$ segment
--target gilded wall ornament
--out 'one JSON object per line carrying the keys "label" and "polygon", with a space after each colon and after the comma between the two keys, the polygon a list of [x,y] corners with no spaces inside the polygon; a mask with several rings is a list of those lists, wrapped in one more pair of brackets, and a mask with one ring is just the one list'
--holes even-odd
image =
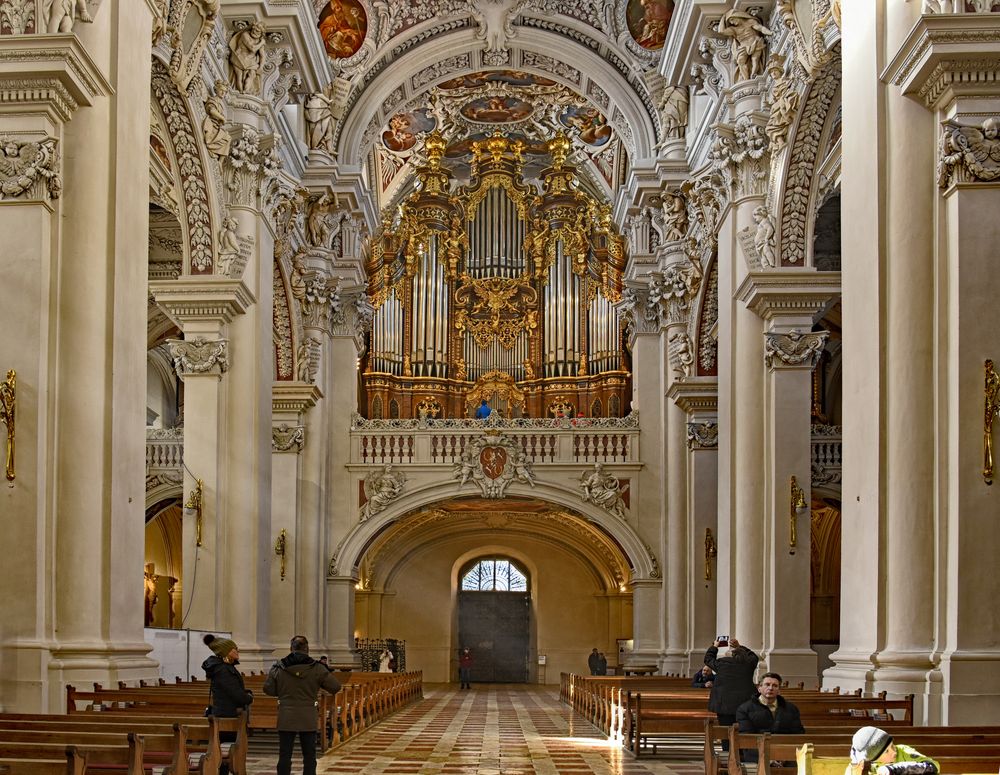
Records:
{"label": "gilded wall ornament", "polygon": [[992,432],[994,421],[1000,413],[1000,376],[997,372],[991,359],[986,359],[985,364],[984,412],[984,463],[983,474],[986,484],[992,484],[994,473],[993,444]]}
{"label": "gilded wall ornament", "polygon": [[5,425],[6,431],[5,458],[5,475],[7,480],[12,482],[15,478],[15,430],[16,408],[16,371],[12,369],[7,372],[6,379],[0,383],[0,421]]}
{"label": "gilded wall ornament", "polygon": [[782,364],[786,366],[806,366],[813,369],[821,356],[830,332],[826,331],[803,333],[798,328],[786,333],[765,333],[765,362],[768,367],[774,367]]}

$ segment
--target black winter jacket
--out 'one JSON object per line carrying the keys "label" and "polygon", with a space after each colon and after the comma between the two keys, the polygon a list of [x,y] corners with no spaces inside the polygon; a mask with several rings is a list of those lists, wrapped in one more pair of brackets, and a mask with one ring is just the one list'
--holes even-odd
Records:
{"label": "black winter jacket", "polygon": [[709,700],[708,709],[718,714],[733,715],[740,706],[755,694],[754,674],[759,657],[747,647],[741,645],[733,650],[733,655],[718,658],[718,648],[711,646],[706,652],[704,662],[715,672]]}
{"label": "black winter jacket", "polygon": [[227,663],[216,655],[212,655],[203,662],[202,666],[211,685],[211,715],[222,717],[235,717],[238,710],[247,708],[253,701],[253,694],[245,688],[243,677],[234,665]]}
{"label": "black winter jacket", "polygon": [[773,717],[766,705],[761,704],[758,695],[739,706],[736,714],[740,732],[755,733],[761,733],[768,732],[776,734],[800,734],[804,733],[798,708],[792,703],[787,701],[781,696],[777,696],[777,710]]}

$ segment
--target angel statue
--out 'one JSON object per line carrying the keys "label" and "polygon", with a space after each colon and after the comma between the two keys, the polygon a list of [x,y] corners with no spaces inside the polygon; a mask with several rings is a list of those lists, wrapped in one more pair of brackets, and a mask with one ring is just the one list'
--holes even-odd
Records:
{"label": "angel statue", "polygon": [[361,517],[362,521],[381,511],[392,501],[399,497],[407,478],[402,471],[393,471],[392,464],[387,464],[380,470],[375,470],[369,473],[364,480],[364,492],[367,500],[361,509]]}
{"label": "angel statue", "polygon": [[985,120],[980,128],[958,124],[953,121],[943,122],[942,153],[939,184],[943,187],[947,186],[956,168],[962,168],[973,179],[983,181],[993,181],[1000,177],[1000,121],[993,116]]}
{"label": "angel statue", "polygon": [[603,464],[598,462],[594,464],[593,471],[584,473],[581,477],[580,486],[584,493],[583,499],[607,510],[621,519],[626,519],[625,506],[622,495],[627,487],[623,489],[619,480],[604,469]]}

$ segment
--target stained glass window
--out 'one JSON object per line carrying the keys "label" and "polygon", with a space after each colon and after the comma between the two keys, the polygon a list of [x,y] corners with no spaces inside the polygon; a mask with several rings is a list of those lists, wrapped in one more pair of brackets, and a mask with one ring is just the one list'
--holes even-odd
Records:
{"label": "stained glass window", "polygon": [[469,568],[463,576],[461,582],[461,591],[496,591],[527,592],[527,579],[525,573],[510,560],[502,558],[489,558],[479,560]]}

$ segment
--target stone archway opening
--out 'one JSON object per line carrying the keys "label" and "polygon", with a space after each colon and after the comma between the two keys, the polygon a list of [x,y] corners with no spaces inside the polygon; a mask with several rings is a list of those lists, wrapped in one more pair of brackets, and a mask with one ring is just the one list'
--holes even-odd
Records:
{"label": "stone archway opening", "polygon": [[[587,656],[594,647],[615,655],[617,640],[632,637],[632,571],[624,551],[606,532],[573,510],[527,496],[492,500],[466,497],[445,500],[424,506],[397,519],[369,543],[358,566],[359,579],[355,591],[355,636],[361,638],[396,638],[405,641],[408,670],[422,670],[428,682],[456,681],[459,651],[474,619],[504,620],[507,628],[517,618],[522,630],[515,643],[496,645],[496,639],[487,638],[489,650],[519,648],[518,657],[485,655],[480,666],[490,674],[473,680],[557,682],[560,673],[585,670]],[[475,611],[463,609],[463,591],[469,570],[486,557],[512,563],[528,582],[518,601],[494,600]],[[497,660],[515,664],[517,676],[502,665]]]}

